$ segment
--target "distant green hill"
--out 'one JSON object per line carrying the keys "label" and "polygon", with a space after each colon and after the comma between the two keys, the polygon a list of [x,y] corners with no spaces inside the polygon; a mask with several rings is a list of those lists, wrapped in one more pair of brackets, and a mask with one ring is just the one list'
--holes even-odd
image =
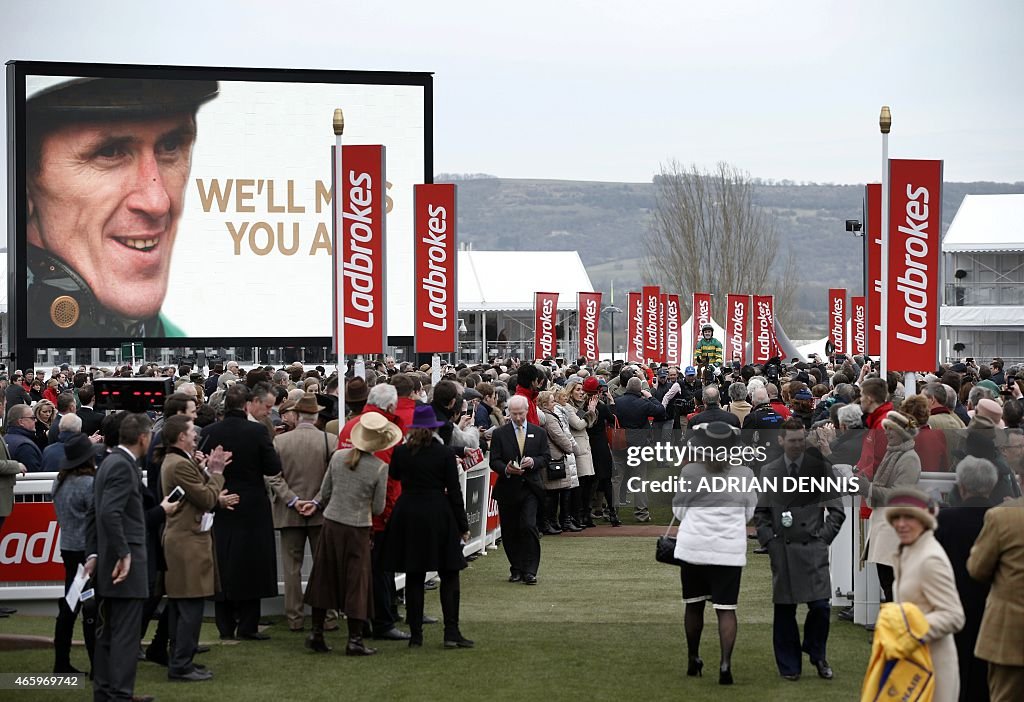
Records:
{"label": "distant green hill", "polygon": [[[460,240],[482,250],[578,250],[596,288],[608,295],[613,279],[617,303],[625,303],[624,293],[642,285],[643,238],[648,236],[656,192],[652,183],[614,183],[521,179],[441,174],[436,181],[459,183],[458,218]],[[829,287],[845,287],[859,293],[862,279],[862,241],[845,232],[845,219],[861,219],[864,185],[844,185],[758,181],[756,203],[774,212],[782,248],[777,258],[784,262],[790,250],[795,251],[802,268],[797,301],[803,322],[800,328],[789,330],[791,336],[804,338],[825,335],[825,298]],[[966,194],[1024,193],[1024,184],[979,182],[943,184],[943,234]]]}

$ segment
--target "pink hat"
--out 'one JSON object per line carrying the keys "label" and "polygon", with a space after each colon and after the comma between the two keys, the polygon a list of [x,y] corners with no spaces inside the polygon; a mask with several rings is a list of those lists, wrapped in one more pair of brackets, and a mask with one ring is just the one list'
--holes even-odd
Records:
{"label": "pink hat", "polygon": [[1004,428],[1005,426],[1002,420],[1002,409],[998,403],[991,399],[986,398],[980,400],[976,409],[976,414],[990,419],[997,428]]}

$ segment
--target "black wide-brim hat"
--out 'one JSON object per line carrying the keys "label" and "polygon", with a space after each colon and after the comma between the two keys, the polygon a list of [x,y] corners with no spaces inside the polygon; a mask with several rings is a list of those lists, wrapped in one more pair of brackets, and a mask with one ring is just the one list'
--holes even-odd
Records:
{"label": "black wide-brim hat", "polygon": [[92,441],[84,434],[79,433],[69,438],[64,444],[65,456],[60,463],[59,470],[63,471],[72,470],[81,466],[93,459],[95,455]]}
{"label": "black wide-brim hat", "polygon": [[219,88],[218,81],[206,80],[30,77],[26,85],[27,107],[30,114],[37,117],[45,116],[103,120],[162,115],[195,111],[201,105],[218,96]]}

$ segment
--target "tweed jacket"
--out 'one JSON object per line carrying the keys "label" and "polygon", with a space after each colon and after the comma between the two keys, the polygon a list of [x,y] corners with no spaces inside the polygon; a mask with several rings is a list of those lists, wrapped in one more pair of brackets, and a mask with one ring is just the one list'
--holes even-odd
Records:
{"label": "tweed jacket", "polygon": [[274,446],[280,456],[282,468],[281,474],[266,479],[274,492],[273,507],[274,528],[321,526],[323,521],[323,515],[319,510],[310,517],[304,517],[288,505],[293,499],[320,501],[320,489],[337,441],[332,439],[312,424],[302,423],[293,430],[275,437]]}
{"label": "tweed jacket", "polygon": [[968,558],[967,567],[971,576],[979,580],[992,583],[975,649],[976,656],[996,664],[1010,666],[1024,666],[1024,628],[1020,625],[1024,614],[1024,498],[1019,498],[986,512],[983,527]]}
{"label": "tweed jacket", "polygon": [[175,512],[167,516],[162,539],[166,562],[165,585],[167,596],[171,598],[197,598],[214,596],[218,585],[213,531],[200,531],[202,515],[216,507],[224,481],[223,475],[207,474],[190,458],[175,449],[169,449],[161,467],[161,483],[165,496],[179,485],[185,491],[181,507]]}

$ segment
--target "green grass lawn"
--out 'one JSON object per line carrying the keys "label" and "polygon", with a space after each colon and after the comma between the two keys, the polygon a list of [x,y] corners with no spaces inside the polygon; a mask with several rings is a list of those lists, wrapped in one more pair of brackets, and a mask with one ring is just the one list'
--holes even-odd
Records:
{"label": "green grass lawn", "polygon": [[[836,673],[833,682],[820,680],[805,660],[804,677],[795,684],[778,677],[771,647],[772,611],[768,557],[750,555],[740,599],[738,641],[732,664],[737,683],[731,688],[717,686],[718,645],[714,614],[708,607],[702,652],[705,663],[705,678],[687,678],[682,606],[677,569],[653,561],[653,538],[627,537],[585,538],[547,537],[542,542],[543,557],[538,587],[507,584],[507,563],[501,550],[474,561],[462,575],[462,630],[478,644],[473,650],[443,650],[441,625],[426,626],[424,648],[412,651],[400,642],[379,642],[380,654],[369,658],[347,658],[343,655],[344,637],[340,632],[327,634],[336,651],[319,656],[304,650],[302,635],[289,633],[281,620],[268,629],[271,641],[221,644],[211,623],[204,624],[202,640],[213,644],[213,651],[198,658],[216,673],[213,681],[195,684],[168,683],[165,670],[150,663],[140,663],[136,692],[156,695],[161,700],[216,700],[222,702],[261,700],[303,700],[512,699],[649,700],[781,700],[856,699],[870,650],[868,634],[860,627],[834,620],[829,642],[829,658]],[[0,653],[0,672],[46,673],[52,665],[52,652],[46,649]],[[52,634],[52,618],[17,616],[0,621],[0,633]],[[87,691],[4,692],[5,700],[86,700]],[[441,616],[436,591],[427,593],[427,613]],[[87,663],[84,647],[75,647],[72,660],[81,668]]]}

